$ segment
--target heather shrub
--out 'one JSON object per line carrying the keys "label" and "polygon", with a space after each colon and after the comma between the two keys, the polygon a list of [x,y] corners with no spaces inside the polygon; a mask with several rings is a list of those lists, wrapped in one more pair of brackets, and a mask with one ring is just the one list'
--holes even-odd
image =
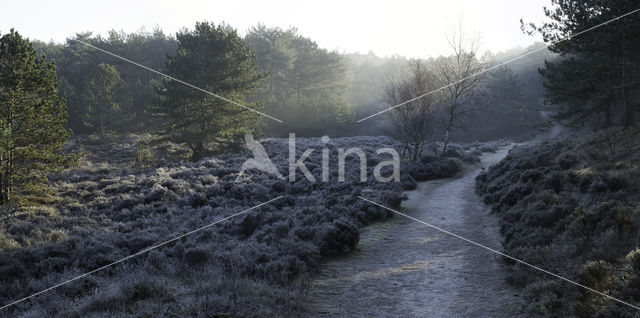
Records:
{"label": "heather shrub", "polygon": [[640,249],[636,248],[630,252],[626,255],[626,259],[627,259],[631,268],[636,274],[640,274]]}
{"label": "heather shrub", "polygon": [[[373,177],[374,166],[389,156],[375,154],[377,148],[398,146],[394,139],[386,137],[333,138],[326,144],[315,138],[298,138],[296,156],[300,157],[305,149],[315,149],[306,164],[318,181],[321,177],[321,149],[330,149],[330,182],[311,183],[298,171],[297,181],[292,183],[256,170],[239,175],[240,166],[252,154],[247,151],[210,157],[197,162],[185,162],[189,152],[183,146],[139,136],[109,137],[99,142],[80,136],[74,147],[84,149],[80,166],[51,177],[54,199],[47,209],[12,210],[10,218],[0,215],[0,298],[3,304],[38,291],[224,218],[277,196],[284,196],[279,200],[108,268],[12,307],[7,314],[27,317],[58,316],[235,316],[243,317],[296,316],[306,279],[316,268],[322,259],[352,252],[359,242],[359,227],[391,217],[393,213],[357,199],[357,194],[389,206],[398,206],[406,197],[403,191],[417,187],[417,181],[453,176],[462,170],[462,162],[473,163],[480,154],[470,147],[452,145],[456,158],[426,157],[416,163],[401,162],[400,182],[379,183]],[[344,182],[337,182],[337,148],[360,147],[366,154],[368,179],[361,183],[358,156],[347,156]],[[274,164],[284,174],[288,172],[288,140],[276,138],[261,142]],[[150,166],[137,163],[140,148],[151,153],[153,160]],[[385,177],[391,173],[388,168],[381,171]]]}
{"label": "heather shrub", "polygon": [[487,152],[494,153],[496,152],[498,147],[494,144],[485,144],[481,146],[480,146],[479,150],[482,152]]}
{"label": "heather shrub", "polygon": [[[52,178],[53,193],[60,198],[51,207],[52,211],[35,210],[16,218],[0,218],[0,300],[7,303],[145,249],[156,244],[206,225],[283,194],[281,199],[244,215],[224,222],[74,282],[12,307],[8,313],[26,316],[128,316],[132,313],[141,316],[211,316],[222,315],[251,317],[274,316],[292,316],[302,295],[300,286],[323,257],[346,254],[358,244],[360,226],[390,217],[390,213],[362,202],[354,195],[364,195],[383,204],[398,205],[404,198],[403,189],[415,187],[417,182],[405,171],[401,172],[401,183],[378,183],[372,177],[375,163],[389,158],[376,155],[375,150],[382,146],[393,147],[396,141],[386,137],[335,138],[328,146],[315,139],[299,139],[298,158],[305,147],[316,149],[310,161],[319,162],[320,148],[331,147],[331,167],[336,167],[337,148],[361,147],[370,159],[367,169],[370,180],[359,182],[359,160],[348,157],[345,182],[337,182],[337,171],[332,168],[329,183],[311,183],[301,176],[295,184],[258,171],[250,171],[238,179],[239,168],[250,153],[225,154],[197,162],[169,162],[168,155],[181,149],[170,144],[149,142],[148,149],[163,167],[132,171],[131,163],[137,164],[138,149],[143,143],[133,135],[119,143],[106,139],[99,143],[80,141],[76,146],[84,148],[84,157],[80,166]],[[284,173],[288,170],[287,143],[283,138],[262,142],[278,169]],[[320,180],[321,166],[308,164],[313,174]],[[452,166],[449,158],[444,167]]]}
{"label": "heather shrub", "polygon": [[[503,161],[481,173],[476,179],[476,190],[499,216],[506,254],[636,305],[640,286],[635,255],[640,237],[640,214],[638,208],[640,192],[632,185],[636,185],[637,168],[631,168],[628,163],[640,159],[639,153],[619,150],[611,154],[602,154],[603,131],[582,136],[571,136],[561,139],[514,147]],[[526,289],[524,295],[528,303],[523,309],[531,316],[633,317],[637,312],[610,299],[559,280],[514,262],[509,262],[508,282]],[[637,149],[640,143],[630,138],[622,148]]]}
{"label": "heather shrub", "polygon": [[207,251],[203,248],[192,248],[187,250],[186,250],[184,254],[184,258],[187,264],[192,266],[196,265],[200,265],[205,263],[208,261],[209,257]]}
{"label": "heather shrub", "polygon": [[319,246],[321,255],[330,256],[335,256],[345,254],[353,250],[359,241],[359,233],[356,226],[352,223],[341,218],[334,221],[334,223],[325,225],[325,227],[320,229],[320,241],[323,243]]}
{"label": "heather shrub", "polygon": [[405,169],[410,176],[417,181],[426,181],[441,178],[448,178],[454,176],[462,170],[462,165],[458,160],[450,158],[425,156],[417,163],[407,163],[404,165]]}
{"label": "heather shrub", "polygon": [[[614,273],[608,268],[608,264],[602,261],[589,261],[583,266],[579,276],[580,280],[579,282],[584,285],[599,291],[605,291],[610,290],[614,287],[616,280]],[[609,299],[601,295],[596,294],[588,290],[580,289],[580,295],[577,300],[576,309],[576,314],[581,317],[592,317],[606,306],[609,301]]]}

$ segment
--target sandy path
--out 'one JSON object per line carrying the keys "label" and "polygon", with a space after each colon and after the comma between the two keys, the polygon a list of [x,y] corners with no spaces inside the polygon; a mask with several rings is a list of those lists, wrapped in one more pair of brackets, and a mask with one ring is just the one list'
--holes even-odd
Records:
{"label": "sandy path", "polygon": [[[305,307],[304,316],[323,317],[510,317],[518,315],[519,302],[518,291],[506,284],[502,267],[498,256],[488,251],[400,216],[396,216],[393,220],[373,225],[362,230],[361,240],[357,251],[347,256],[325,262],[314,280]],[[489,209],[474,192],[475,178],[481,167],[486,167],[502,159],[507,154],[505,150],[483,156],[481,165],[466,172],[462,177],[421,183],[416,190],[408,192],[409,199],[402,204],[406,212],[414,217],[492,248],[501,250],[501,240],[496,217],[489,214]]]}

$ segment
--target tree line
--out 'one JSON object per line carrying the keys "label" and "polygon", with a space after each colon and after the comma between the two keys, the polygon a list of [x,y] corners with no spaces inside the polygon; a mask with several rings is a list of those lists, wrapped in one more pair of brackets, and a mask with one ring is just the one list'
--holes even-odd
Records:
{"label": "tree line", "polygon": [[[153,132],[170,141],[186,144],[192,151],[192,161],[212,153],[212,145],[227,150],[239,145],[245,133],[284,133],[294,128],[302,130],[300,134],[325,133],[340,125],[348,115],[345,82],[345,63],[339,54],[322,49],[313,41],[299,35],[295,29],[284,30],[257,26],[243,38],[229,25],[200,22],[192,29],[183,29],[174,37],[166,35],[159,29],[129,33],[111,31],[106,37],[80,32],[63,44],[30,41],[13,30],[2,37],[0,96],[2,141],[0,145],[0,203],[10,202],[15,191],[25,194],[46,181],[46,173],[62,170],[74,157],[62,154],[62,145],[73,133],[106,135],[110,133]],[[269,125],[252,109],[264,111],[296,124],[284,130]],[[169,75],[165,77],[135,65],[131,61]],[[223,99],[247,106],[241,109]],[[181,81],[200,87],[201,91],[185,85]],[[113,54],[104,54],[96,47]]]}
{"label": "tree line", "polygon": [[[482,67],[477,57],[458,50],[464,60],[456,59],[455,55],[422,61],[408,60],[402,57],[379,58],[373,54],[341,54],[321,48],[312,40],[299,34],[295,28],[283,29],[256,25],[243,37],[230,25],[198,22],[193,29],[182,29],[173,37],[158,29],[128,33],[112,31],[105,36],[79,32],[64,43],[29,41],[13,30],[3,36],[2,67],[1,95],[2,117],[0,122],[3,136],[0,152],[0,201],[7,202],[15,188],[34,188],[46,180],[46,173],[63,169],[74,157],[62,155],[61,146],[71,134],[94,134],[102,136],[110,134],[152,132],[166,140],[187,145],[192,151],[192,160],[198,160],[217,150],[236,150],[246,132],[276,136],[294,131],[301,136],[373,134],[395,133],[408,147],[418,139],[432,138],[446,143],[463,135],[453,128],[463,126],[461,119],[469,113],[479,114],[475,105],[480,105],[481,95],[497,96],[504,93],[498,85],[481,87],[480,81],[468,87],[466,83],[447,91],[446,112],[422,115],[418,121],[380,116],[363,125],[355,125],[356,116],[369,114],[393,102],[399,103]],[[409,131],[387,131],[393,120],[405,123],[413,122],[430,132],[420,137]],[[515,83],[517,77],[504,69],[500,79]],[[283,124],[263,118],[251,109],[282,119]],[[443,135],[434,133],[439,127],[436,123],[446,122]],[[501,112],[497,102],[487,108]],[[135,63],[168,75],[164,77]],[[39,74],[19,77],[4,74]],[[201,91],[185,85],[182,81],[205,90]],[[245,108],[228,103],[224,99],[242,104]],[[465,65],[445,64],[457,60]],[[433,100],[426,99],[421,102],[428,106]],[[414,112],[413,107],[405,107],[406,112]],[[391,85],[391,78],[401,81]],[[19,116],[21,125],[14,124]],[[414,116],[410,113],[398,116]]]}
{"label": "tree line", "polygon": [[[252,128],[271,135],[282,136],[294,130],[301,136],[376,134],[385,133],[379,128],[388,122],[381,117],[355,126],[355,121],[385,106],[385,89],[391,79],[410,78],[411,61],[399,56],[380,58],[374,55],[342,54],[321,48],[312,39],[299,35],[296,28],[282,29],[258,25],[249,29],[243,38],[229,24],[216,26],[210,23],[199,23],[194,30],[200,33],[193,41],[203,40],[215,34],[202,34],[198,29],[205,24],[217,29],[216,34],[234,34],[235,47],[216,41],[222,47],[192,43],[190,49],[210,52],[191,56],[195,69],[213,71],[221,64],[215,64],[216,54],[241,54],[243,45],[255,53],[254,61],[248,61],[256,79],[251,90],[237,87],[242,99],[253,107],[282,120],[285,124],[268,120],[253,124]],[[79,40],[190,83],[202,84],[197,86],[210,86],[208,82],[222,80],[213,76],[203,78],[198,72],[185,71],[176,66],[169,70],[172,59],[180,55],[179,46],[186,45],[188,30],[183,30],[174,37],[165,34],[157,28],[150,32],[143,30],[132,33],[110,31],[106,37],[89,33],[79,33],[62,44],[33,41],[37,51],[46,55],[48,60],[56,61],[58,77],[61,83],[60,95],[66,99],[69,111],[68,127],[75,133],[103,134],[110,133],[167,131],[167,103],[176,103],[164,92],[171,83],[159,75],[128,62],[98,51],[75,40]],[[459,139],[478,135],[475,131],[494,127],[502,127],[502,123],[494,122],[468,130],[453,131],[457,121],[447,123],[450,138]],[[456,75],[452,69],[444,70],[446,57],[422,61],[430,65],[439,65],[441,76],[450,76],[450,82]],[[481,109],[473,108],[474,114],[488,120],[496,116],[481,116],[482,113],[500,112],[501,103],[497,102]],[[479,135],[484,139],[494,138],[500,134],[518,133],[517,129],[497,129]],[[454,109],[453,117],[470,110],[458,107],[466,104],[454,100],[451,105]],[[534,72],[541,59],[528,61],[528,65],[533,67],[525,71],[527,77]],[[524,86],[540,86],[540,80],[535,78],[524,82]],[[486,95],[500,94],[499,91],[484,90]],[[434,84],[442,85],[448,80],[435,79]],[[470,129],[474,120],[460,126]],[[527,122],[533,119],[529,116],[520,117]],[[229,67],[237,61],[227,61]],[[187,92],[186,86],[179,94]],[[214,91],[219,87],[211,86]]]}
{"label": "tree line", "polygon": [[75,133],[91,133],[103,135],[110,131],[123,132],[140,132],[153,124],[154,100],[156,96],[156,89],[162,82],[162,78],[158,75],[115,57],[101,53],[77,40],[90,44],[154,69],[165,70],[166,56],[175,54],[177,43],[174,37],[168,36],[158,28],[151,32],[141,31],[133,33],[110,31],[106,37],[94,36],[90,32],[78,33],[64,43],[34,41],[34,46],[39,53],[45,55],[48,60],[56,62],[58,76],[60,83],[60,95],[67,101],[69,117],[68,126]]}
{"label": "tree line", "polygon": [[[218,89],[228,90],[228,94],[247,102],[267,113],[289,124],[285,126],[267,122],[263,123],[271,134],[285,134],[290,131],[299,131],[301,135],[315,135],[346,127],[345,123],[353,119],[347,99],[346,64],[344,57],[336,52],[320,48],[314,41],[298,34],[295,28],[285,30],[259,25],[250,29],[243,38],[230,26],[225,24],[197,23],[193,31],[181,30],[175,37],[166,35],[159,29],[129,33],[110,31],[106,37],[89,33],[78,33],[63,44],[34,41],[37,51],[46,55],[48,60],[56,61],[59,78],[61,82],[60,93],[67,101],[69,112],[68,127],[77,133],[105,134],[109,132],[140,132],[164,130],[162,118],[167,118],[167,104],[176,102],[166,95],[167,86],[172,86],[171,92],[188,95],[187,88],[178,92],[176,82],[166,81],[159,75],[128,62],[98,51],[76,40],[87,43],[202,88],[209,85],[213,93]],[[254,82],[237,83],[223,88],[212,84],[231,80],[223,76],[231,72],[256,78]],[[236,55],[248,55],[243,63]],[[226,61],[219,56],[235,56]],[[229,107],[229,115],[239,109]],[[210,76],[203,72],[218,73]],[[225,116],[221,110],[219,118]],[[201,93],[193,93],[199,97]]]}

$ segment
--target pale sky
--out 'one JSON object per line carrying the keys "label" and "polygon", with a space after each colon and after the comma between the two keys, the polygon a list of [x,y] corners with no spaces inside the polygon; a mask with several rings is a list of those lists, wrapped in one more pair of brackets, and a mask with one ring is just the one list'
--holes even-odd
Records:
{"label": "pale sky", "polygon": [[352,52],[366,53],[371,51],[380,56],[397,54],[409,57],[426,57],[447,54],[445,33],[461,19],[468,30],[480,31],[483,41],[482,50],[500,51],[517,46],[526,46],[540,39],[525,35],[520,30],[519,20],[523,17],[526,22],[544,22],[543,6],[548,6],[551,0],[510,0],[374,1],[306,1],[300,0],[232,1],[202,1],[194,0],[174,1],[158,0],[133,1],[111,0],[102,2],[83,0],[51,1],[17,0],[0,2],[0,33],[6,33],[12,27],[30,39],[63,41],[77,32],[86,31],[103,34],[112,29],[134,32],[144,26],[148,31],[158,24],[166,33],[172,34],[184,27],[193,28],[196,21],[226,22],[245,34],[248,28],[258,23],[285,28],[291,26],[298,27],[300,34],[314,39],[321,47],[347,53]]}

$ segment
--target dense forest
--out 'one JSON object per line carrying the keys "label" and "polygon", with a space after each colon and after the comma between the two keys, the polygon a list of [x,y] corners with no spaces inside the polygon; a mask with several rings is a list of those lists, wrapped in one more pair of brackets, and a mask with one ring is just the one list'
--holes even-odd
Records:
{"label": "dense forest", "polygon": [[[87,43],[114,54],[198,86],[215,78],[195,78],[192,70],[172,71],[172,62],[181,56],[181,50],[206,51],[215,56],[216,43],[204,44],[205,39],[221,36],[220,41],[240,41],[239,47],[224,49],[239,55],[247,47],[254,55],[248,58],[245,72],[256,77],[253,84],[243,83],[247,88],[238,92],[247,102],[286,123],[264,120],[263,133],[277,136],[293,131],[305,136],[381,134],[386,132],[376,128],[384,118],[379,118],[373,123],[354,125],[356,120],[384,108],[383,90],[393,82],[409,76],[411,60],[401,56],[379,57],[374,54],[341,54],[321,48],[312,39],[302,36],[293,28],[285,30],[259,25],[252,28],[242,38],[230,25],[201,23],[194,30],[172,36],[164,33],[159,29],[129,33],[112,31],[105,37],[87,32],[78,34],[62,43],[34,41],[34,47],[39,55],[44,54],[49,61],[55,61],[60,85],[60,95],[66,99],[69,111],[68,127],[78,134],[161,132],[166,129],[161,118],[167,114],[164,91],[168,86],[160,75],[83,44]],[[542,108],[540,97],[541,81],[537,71],[545,59],[552,59],[550,52],[530,56],[490,73],[477,93],[483,97],[468,119],[472,123],[474,117],[496,118],[495,114],[511,116],[531,126],[539,125],[538,111]],[[486,68],[540,47],[535,45],[528,48],[495,53],[487,52],[483,57],[474,57]],[[503,129],[501,136],[524,134],[530,131],[519,124],[509,128],[497,123],[487,123],[495,129]],[[185,57],[195,67],[203,67],[209,63],[224,63],[195,57]],[[495,138],[499,133],[488,131],[476,138],[487,140]],[[460,131],[459,137],[470,141],[477,133]],[[440,61],[432,58],[421,61],[433,69]],[[509,98],[514,106],[498,105],[497,99]],[[498,90],[503,81],[512,86],[507,92]],[[199,41],[202,47],[189,47],[188,41]],[[468,129],[490,130],[487,126]],[[228,66],[241,61],[226,61]],[[219,92],[221,88],[211,87],[212,91]],[[206,34],[203,28],[211,28],[210,33]]]}

